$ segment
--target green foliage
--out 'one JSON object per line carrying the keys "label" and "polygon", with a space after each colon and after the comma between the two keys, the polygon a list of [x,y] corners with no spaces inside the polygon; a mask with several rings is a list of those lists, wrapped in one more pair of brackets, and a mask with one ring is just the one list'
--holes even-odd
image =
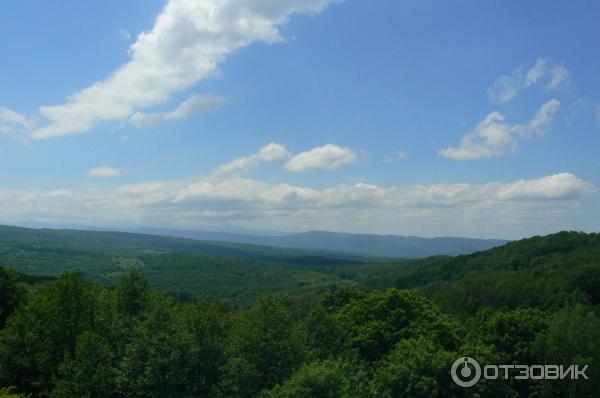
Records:
{"label": "green foliage", "polygon": [[544,397],[570,397],[593,396],[600,388],[600,318],[596,313],[581,305],[565,308],[555,314],[550,321],[547,330],[537,336],[534,347],[539,363],[568,365],[575,364],[581,367],[588,366],[586,373],[590,380],[557,380],[535,386]]}
{"label": "green foliage", "polygon": [[346,339],[346,344],[349,349],[355,349],[362,358],[371,361],[380,360],[399,340],[414,338],[422,335],[430,337],[440,342],[444,346],[453,348],[456,344],[456,335],[457,327],[425,298],[413,292],[391,289],[383,292],[376,291],[361,299],[352,300],[342,308],[337,315],[337,319],[341,326]]}
{"label": "green foliage", "polygon": [[111,392],[115,391],[116,370],[113,366],[116,360],[109,342],[101,335],[93,331],[87,331],[78,336],[76,349],[73,355],[67,354],[59,368],[57,381],[51,395],[56,398],[83,397],[97,397],[110,396]]}
{"label": "green foliage", "polygon": [[135,268],[130,270],[127,274],[121,277],[116,289],[116,295],[118,311],[127,316],[135,316],[140,314],[147,306],[150,291],[149,287],[149,283],[145,275]]}
{"label": "green foliage", "polygon": [[[113,275],[114,287],[106,287],[87,280],[83,272],[67,272],[55,279],[31,278],[0,268],[0,397],[265,397],[270,398],[301,397],[593,397],[600,388],[600,318],[598,314],[598,236],[594,234],[563,233],[544,238],[533,238],[470,256],[373,265],[372,275],[366,265],[315,267],[262,262],[232,257],[213,257],[187,253],[139,254],[135,262],[119,254],[119,272]],[[467,390],[452,383],[448,372],[454,360],[464,356],[474,357],[482,364],[555,364],[588,366],[589,381],[483,380]],[[159,283],[164,291],[172,282],[174,286],[202,286],[200,297],[178,298],[152,290]],[[248,289],[242,301],[226,296]],[[209,291],[230,300],[204,298]],[[262,293],[288,291],[286,297]],[[291,288],[300,280],[307,281],[303,287]],[[411,287],[405,290],[387,286]]]}
{"label": "green foliage", "polygon": [[8,317],[25,298],[25,288],[19,283],[17,275],[14,271],[4,268],[0,262],[0,328],[3,327]]}
{"label": "green foliage", "polygon": [[50,390],[53,376],[58,372],[59,366],[66,355],[75,356],[78,335],[85,331],[93,329],[94,321],[95,300],[92,286],[84,281],[81,273],[64,274],[55,281],[46,286],[13,314],[8,320],[5,328],[0,335],[0,379],[3,385],[19,385],[25,392],[45,393]]}
{"label": "green foliage", "polygon": [[529,308],[503,312],[492,312],[486,311],[479,314],[470,321],[471,325],[471,333],[475,335],[484,342],[493,346],[502,354],[502,363],[535,364],[536,358],[532,351],[534,341],[538,335],[547,329],[549,322],[549,316],[544,312],[538,309]]}
{"label": "green foliage", "polygon": [[0,388],[0,398],[26,398],[30,396],[27,396],[22,394],[18,394],[15,386],[9,386],[11,387],[6,387]]}
{"label": "green foliage", "polygon": [[301,362],[301,353],[300,344],[293,330],[293,323],[291,315],[283,300],[271,296],[267,296],[258,300],[253,308],[243,313],[236,319],[227,353],[227,359],[223,369],[226,376],[220,388],[225,396],[236,397],[249,397],[254,396],[262,390],[271,388],[285,380]]}
{"label": "green foliage", "polygon": [[324,398],[343,398],[362,397],[366,398],[373,395],[370,385],[370,381],[366,371],[338,360],[329,359],[306,364],[295,373],[282,385],[278,386],[262,395],[264,398],[311,398],[315,397]]}
{"label": "green foliage", "polygon": [[399,341],[390,353],[384,359],[376,374],[376,380],[377,388],[383,397],[396,397],[401,396],[431,398],[448,396],[448,391],[459,392],[460,389],[455,387],[448,376],[448,370],[458,355],[447,350],[436,341],[422,337],[417,339],[412,338]]}

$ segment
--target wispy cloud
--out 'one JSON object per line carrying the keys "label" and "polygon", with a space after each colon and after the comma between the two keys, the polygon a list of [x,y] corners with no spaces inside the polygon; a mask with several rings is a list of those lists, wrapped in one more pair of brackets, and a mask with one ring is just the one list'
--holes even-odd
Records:
{"label": "wispy cloud", "polygon": [[132,39],[132,35],[131,34],[128,30],[122,28],[118,28],[120,29],[117,29],[117,32],[121,38],[127,41],[131,40]]}
{"label": "wispy cloud", "polygon": [[0,105],[0,133],[8,135],[19,135],[23,131],[31,128],[35,124],[28,117],[9,108]]}
{"label": "wispy cloud", "polygon": [[163,122],[183,119],[208,111],[221,107],[225,103],[226,99],[220,96],[214,96],[192,95],[183,102],[179,104],[177,108],[170,112],[159,112],[153,113],[135,112],[130,118],[130,122],[138,127],[153,126]]}
{"label": "wispy cloud", "polygon": [[340,146],[333,144],[328,144],[321,147],[317,147],[305,152],[299,153],[289,160],[285,166],[288,171],[295,172],[300,172],[320,170],[333,170],[349,164],[354,163],[357,159],[357,155],[355,151],[349,148]]}
{"label": "wispy cloud", "polygon": [[494,101],[501,103],[511,102],[521,91],[527,88],[546,81],[545,87],[549,90],[555,90],[565,88],[570,80],[570,72],[562,65],[549,65],[549,62],[543,58],[538,58],[534,64],[528,68],[522,67],[518,67],[509,75],[502,76],[496,80],[494,84],[487,90],[488,96]]}
{"label": "wispy cloud", "polygon": [[403,150],[399,150],[397,151],[391,155],[385,156],[384,159],[385,162],[390,163],[405,160],[409,154],[405,151]]}
{"label": "wispy cloud", "polygon": [[87,132],[102,122],[126,120],[136,112],[164,103],[175,94],[190,87],[211,75],[228,55],[256,41],[271,43],[283,40],[278,29],[295,13],[316,14],[335,0],[207,0],[203,1],[169,0],[150,31],[141,33],[130,47],[131,59],[112,73],[109,78],[97,82],[69,96],[63,104],[41,107],[39,111],[46,123],[30,132],[34,139],[43,139],[77,133]]}
{"label": "wispy cloud", "polygon": [[547,85],[547,89],[553,90],[565,88],[568,84],[570,80],[570,73],[564,66],[560,65],[555,65],[549,70],[550,79]]}
{"label": "wispy cloud", "polygon": [[221,178],[226,177],[239,176],[245,174],[252,168],[266,162],[272,162],[284,159],[288,157],[289,153],[284,146],[276,143],[270,143],[262,148],[259,152],[244,157],[240,157],[218,167],[210,176]]}
{"label": "wispy cloud", "polygon": [[122,175],[121,171],[115,168],[107,166],[100,166],[102,167],[97,167],[92,169],[88,171],[87,175],[91,177],[101,177],[105,178],[112,177],[117,177]]}
{"label": "wispy cloud", "polygon": [[560,102],[554,99],[542,105],[532,119],[526,124],[519,124],[511,125],[504,122],[504,115],[496,111],[491,113],[469,133],[462,137],[459,146],[444,149],[439,152],[441,156],[456,160],[470,160],[485,159],[515,152],[518,147],[518,138],[530,138],[537,135],[543,135],[548,125],[552,122],[553,116],[560,106]]}

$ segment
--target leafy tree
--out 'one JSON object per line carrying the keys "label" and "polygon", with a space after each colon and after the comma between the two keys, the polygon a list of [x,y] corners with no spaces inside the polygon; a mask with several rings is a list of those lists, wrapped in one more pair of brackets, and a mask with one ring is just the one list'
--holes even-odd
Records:
{"label": "leafy tree", "polygon": [[563,309],[554,315],[550,322],[547,330],[536,339],[534,350],[540,363],[560,365],[567,367],[571,365],[577,365],[581,368],[588,365],[586,373],[590,379],[546,381],[535,386],[543,397],[573,397],[594,396],[600,388],[600,317],[582,305],[577,306]]}
{"label": "leafy tree", "polygon": [[149,308],[146,318],[135,326],[131,341],[126,346],[124,355],[119,364],[117,379],[117,384],[120,390],[128,397],[161,397],[186,396],[186,368],[189,361],[187,357],[189,341],[183,334],[183,329],[175,305],[170,298],[160,295],[155,295],[149,301]]}
{"label": "leafy tree", "polygon": [[131,268],[129,272],[120,278],[116,291],[118,311],[128,316],[135,316],[141,314],[147,305],[150,292],[149,282],[146,276],[137,268]]}
{"label": "leafy tree", "polygon": [[536,364],[536,359],[533,351],[533,344],[537,337],[548,327],[549,317],[545,312],[534,308],[528,308],[509,311],[482,312],[470,321],[472,332],[480,339],[486,343],[494,346],[502,356],[503,363],[512,364]]}
{"label": "leafy tree", "polygon": [[425,298],[413,292],[390,289],[386,291],[376,291],[362,299],[351,300],[335,315],[345,335],[347,348],[357,350],[360,356],[370,361],[375,361],[380,359],[394,347],[398,341],[423,335],[437,340],[444,346],[453,348],[456,344],[456,325],[441,313],[438,308]]}
{"label": "leafy tree", "polygon": [[230,311],[228,307],[216,301],[199,300],[183,308],[185,328],[189,341],[188,354],[189,362],[187,378],[189,388],[192,396],[197,397],[212,397],[221,378],[220,368],[225,365],[225,345],[228,332],[227,317]]}
{"label": "leafy tree", "polygon": [[104,337],[93,331],[86,331],[78,338],[76,350],[74,356],[67,355],[65,359],[60,365],[58,382],[52,393],[52,398],[89,397],[108,397],[116,391],[116,370],[114,366],[115,360],[114,353]]}
{"label": "leafy tree", "polygon": [[387,397],[429,397],[433,398],[450,396],[461,391],[452,382],[448,375],[448,371],[458,355],[443,348],[437,341],[426,338],[408,339],[399,341],[391,352],[385,358],[377,371],[376,380],[379,392],[378,396]]}
{"label": "leafy tree", "polygon": [[23,395],[18,393],[16,387],[12,386],[8,387],[4,387],[0,388],[0,398],[27,398],[30,396]]}
{"label": "leafy tree", "polygon": [[24,301],[26,293],[25,290],[19,282],[18,278],[15,272],[6,268],[0,263],[0,328],[3,327],[8,317],[16,308],[20,304]]}
{"label": "leafy tree", "polygon": [[225,377],[221,385],[221,391],[224,396],[237,397],[247,397],[256,396],[261,390],[270,389],[287,378],[299,364],[301,359],[300,345],[293,330],[293,323],[289,312],[283,300],[269,295],[258,300],[254,307],[235,320],[228,351],[226,364],[222,367]]}
{"label": "leafy tree", "polygon": [[93,327],[93,318],[95,303],[92,286],[84,281],[82,273],[67,273],[45,287],[10,317],[5,328],[0,334],[0,381],[2,385],[17,385],[21,391],[45,395],[51,391],[53,384],[53,377],[58,371],[59,366],[65,355],[75,356],[78,336]]}
{"label": "leafy tree", "polygon": [[324,398],[343,398],[362,397],[367,398],[374,395],[370,387],[370,382],[365,371],[336,360],[328,359],[330,360],[320,361],[304,365],[283,384],[264,394],[264,398],[311,398],[315,397]]}

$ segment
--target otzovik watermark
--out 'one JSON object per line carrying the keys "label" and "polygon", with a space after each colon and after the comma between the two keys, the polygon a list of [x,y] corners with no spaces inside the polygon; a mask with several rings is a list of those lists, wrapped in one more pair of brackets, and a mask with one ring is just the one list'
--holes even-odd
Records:
{"label": "otzovik watermark", "polygon": [[487,364],[482,367],[475,359],[468,357],[461,357],[454,362],[450,371],[452,379],[456,385],[466,388],[471,387],[478,383],[482,377],[487,380],[502,379],[506,379],[524,380],[528,379],[535,380],[546,380],[569,379],[573,380],[582,379],[589,379],[585,372],[589,365],[586,365],[581,368],[577,365],[503,365]]}

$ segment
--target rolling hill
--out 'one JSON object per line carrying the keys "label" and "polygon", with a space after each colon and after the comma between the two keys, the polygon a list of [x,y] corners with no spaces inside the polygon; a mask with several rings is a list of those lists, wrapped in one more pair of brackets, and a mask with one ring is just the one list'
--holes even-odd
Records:
{"label": "rolling hill", "polygon": [[507,240],[495,240],[449,237],[426,238],[409,236],[362,234],[341,233],[321,231],[315,231],[277,236],[263,236],[217,232],[172,230],[166,229],[142,228],[137,231],[142,233],[202,240],[249,244],[296,249],[349,253],[357,255],[376,257],[401,258],[422,258],[437,255],[448,255],[453,256],[471,253],[488,249],[505,244]]}

